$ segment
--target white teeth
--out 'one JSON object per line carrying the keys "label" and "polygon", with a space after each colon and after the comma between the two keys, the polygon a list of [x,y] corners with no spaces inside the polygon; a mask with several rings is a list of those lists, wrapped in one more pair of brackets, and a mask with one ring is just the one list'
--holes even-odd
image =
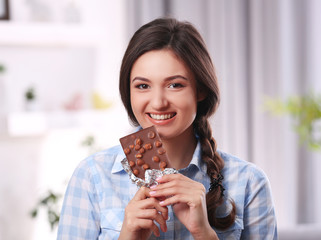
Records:
{"label": "white teeth", "polygon": [[150,114],[150,115],[153,119],[160,120],[165,120],[170,118],[174,116],[174,114],[161,114],[163,115],[155,114]]}

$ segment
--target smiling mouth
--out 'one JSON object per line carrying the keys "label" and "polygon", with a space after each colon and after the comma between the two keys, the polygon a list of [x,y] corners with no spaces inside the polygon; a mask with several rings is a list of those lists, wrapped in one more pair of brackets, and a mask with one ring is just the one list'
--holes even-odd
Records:
{"label": "smiling mouth", "polygon": [[157,120],[165,120],[173,118],[176,114],[177,113],[163,114],[152,114],[150,113],[149,115],[152,119]]}

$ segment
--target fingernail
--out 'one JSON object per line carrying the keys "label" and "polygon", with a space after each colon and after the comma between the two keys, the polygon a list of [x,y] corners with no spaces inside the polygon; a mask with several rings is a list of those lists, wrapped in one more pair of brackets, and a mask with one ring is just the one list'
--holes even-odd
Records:
{"label": "fingernail", "polygon": [[152,196],[156,194],[156,191],[151,191],[149,194]]}
{"label": "fingernail", "polygon": [[149,188],[151,189],[155,189],[157,185],[153,185]]}
{"label": "fingernail", "polygon": [[162,201],[158,203],[160,203],[160,205],[162,205],[164,204],[164,201]]}
{"label": "fingernail", "polygon": [[158,181],[162,179],[161,175],[160,177],[156,178],[156,181]]}

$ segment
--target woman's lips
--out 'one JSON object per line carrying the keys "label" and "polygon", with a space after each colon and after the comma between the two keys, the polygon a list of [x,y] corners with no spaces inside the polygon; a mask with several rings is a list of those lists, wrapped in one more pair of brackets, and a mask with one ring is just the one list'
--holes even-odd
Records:
{"label": "woman's lips", "polygon": [[171,118],[176,115],[175,113],[161,114],[154,114],[150,113],[149,115],[152,119],[159,120],[166,120]]}
{"label": "woman's lips", "polygon": [[171,122],[175,119],[176,113],[164,113],[160,114],[152,113],[148,113],[147,115],[150,121],[155,125],[163,125],[167,124]]}

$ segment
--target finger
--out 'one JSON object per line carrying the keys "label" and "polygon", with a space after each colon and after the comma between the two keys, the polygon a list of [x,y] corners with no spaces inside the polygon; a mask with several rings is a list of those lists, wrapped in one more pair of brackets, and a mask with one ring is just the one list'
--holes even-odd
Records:
{"label": "finger", "polygon": [[[164,175],[157,178],[156,180],[159,184],[167,182],[171,180],[172,179],[172,175],[176,175],[174,174],[167,174],[169,175]],[[155,185],[153,186],[157,186],[159,185]]]}
{"label": "finger", "polygon": [[136,216],[137,218],[144,219],[155,219],[158,214],[159,216],[159,212],[155,209],[142,209],[138,211],[137,210]]}
{"label": "finger", "polygon": [[181,194],[191,195],[192,196],[200,194],[203,195],[203,193],[207,191],[206,190],[203,184],[194,181],[182,175],[176,174],[171,174],[173,175],[169,177],[165,176],[163,176],[167,178],[160,180],[165,182],[151,188],[151,192],[149,192],[150,196],[157,197],[155,198],[167,197],[172,195]]}
{"label": "finger", "polygon": [[154,202],[153,206],[162,216],[164,220],[167,220],[168,218],[168,208],[166,206],[162,206],[160,205],[158,200],[154,198],[150,198],[153,199],[155,199],[156,202]]}
{"label": "finger", "polygon": [[132,200],[137,201],[145,199],[149,196],[149,191],[151,191],[147,188],[143,186],[143,187],[140,188],[136,193],[132,199]]}
{"label": "finger", "polygon": [[199,195],[195,195],[177,194],[179,195],[174,195],[165,199],[165,200],[160,202],[159,204],[162,206],[167,206],[176,204],[181,203],[185,203],[191,207],[196,208],[194,207],[202,206],[202,205],[206,200],[206,196],[205,194]]}
{"label": "finger", "polygon": [[[178,173],[179,174],[170,174],[164,175],[156,179],[157,182],[160,183],[164,183],[172,181],[175,179],[188,180],[186,181],[191,180],[191,179],[183,175]],[[158,186],[157,184],[156,186]]]}
{"label": "finger", "polygon": [[149,195],[157,199],[162,199],[160,200],[161,202],[163,201],[167,198],[169,198],[175,195],[184,195],[190,197],[188,198],[193,198],[200,195],[203,195],[203,191],[202,190],[197,188],[197,186],[188,187],[173,185],[175,186],[170,186],[163,188],[156,189],[152,191],[148,194],[151,194]]}
{"label": "finger", "polygon": [[165,200],[160,202],[160,205],[163,206],[167,206],[176,204],[181,203],[186,203],[190,202],[189,200],[183,197],[176,195],[171,197],[170,197],[166,199]]}
{"label": "finger", "polygon": [[193,195],[195,191],[187,191],[189,190],[182,187],[177,186],[173,186],[169,187],[168,185],[168,187],[157,189],[154,190],[149,193],[150,195],[150,196],[154,197],[158,199],[160,199],[160,201],[163,201],[164,199],[173,195],[182,194]]}
{"label": "finger", "polygon": [[167,231],[167,228],[166,219],[162,218],[164,217],[160,215],[162,214],[157,213],[157,215],[156,215],[154,220],[158,223],[162,231],[165,232]]}
{"label": "finger", "polygon": [[159,228],[155,225],[157,224],[153,224],[153,228],[151,229],[153,229],[153,233],[156,237],[160,237],[160,232]]}
{"label": "finger", "polygon": [[151,198],[144,199],[136,203],[135,202],[137,210],[138,209],[156,209],[158,213],[159,211],[165,220],[168,218],[168,208],[160,205],[158,200],[156,198],[150,197]]}
{"label": "finger", "polygon": [[151,230],[154,234],[155,236],[159,237],[160,235],[160,231],[156,224],[155,224],[153,220],[145,219],[138,219],[137,222],[138,227],[142,229],[147,229]]}
{"label": "finger", "polygon": [[172,174],[170,175],[166,175],[161,178],[162,179],[156,180],[160,183],[159,184],[152,187],[151,188],[152,191],[162,189],[169,188],[175,186],[181,188],[193,188],[193,186],[195,183],[196,182],[180,174]]}
{"label": "finger", "polygon": [[[167,231],[167,227],[166,222],[167,218],[165,219],[162,215],[162,213],[160,213],[155,209],[145,209],[138,211],[136,215],[136,218],[141,219],[150,219],[154,220],[159,223],[160,226],[162,231],[165,232]],[[165,208],[167,208],[166,206]]]}
{"label": "finger", "polygon": [[[165,221],[166,220],[168,219],[168,209],[166,206],[162,206],[160,205],[158,200],[154,198],[148,198],[138,201],[137,201],[134,203],[130,204],[130,210],[132,216],[142,218],[151,218],[152,215],[156,213],[159,215],[159,212]],[[152,211],[147,211],[145,212],[143,211],[147,209],[151,210]],[[129,206],[127,206],[128,210],[129,208],[128,209]],[[148,215],[143,215],[146,214]]]}

